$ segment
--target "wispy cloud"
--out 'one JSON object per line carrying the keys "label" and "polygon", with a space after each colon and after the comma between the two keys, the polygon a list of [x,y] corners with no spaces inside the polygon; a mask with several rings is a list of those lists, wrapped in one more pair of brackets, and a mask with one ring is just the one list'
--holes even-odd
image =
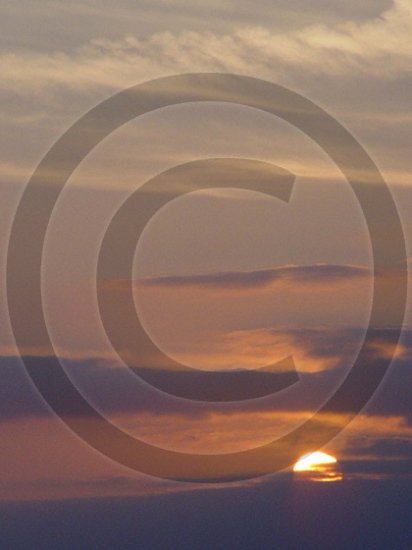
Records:
{"label": "wispy cloud", "polygon": [[215,273],[204,275],[180,276],[171,276],[141,279],[137,282],[138,286],[147,287],[187,287],[204,287],[219,290],[239,290],[264,289],[272,287],[277,284],[295,284],[298,291],[300,285],[328,285],[341,284],[370,277],[370,270],[361,266],[318,264],[319,265],[297,266],[293,265],[275,268],[250,271]]}
{"label": "wispy cloud", "polygon": [[69,89],[106,88],[117,89],[142,79],[169,73],[198,70],[226,71],[242,73],[249,73],[252,66],[256,75],[275,77],[274,71],[288,67],[288,71],[295,69],[305,73],[338,75],[351,73],[368,74],[382,78],[391,78],[409,70],[412,47],[409,37],[412,20],[412,5],[406,0],[396,0],[391,8],[375,19],[364,22],[344,22],[331,27],[326,25],[313,25],[288,33],[274,32],[262,26],[242,27],[225,34],[216,34],[210,31],[160,32],[143,39],[130,35],[122,40],[96,39],[72,53],[63,52],[39,53],[27,51],[3,53],[0,59],[3,88],[21,94],[42,92],[47,87],[61,85]]}

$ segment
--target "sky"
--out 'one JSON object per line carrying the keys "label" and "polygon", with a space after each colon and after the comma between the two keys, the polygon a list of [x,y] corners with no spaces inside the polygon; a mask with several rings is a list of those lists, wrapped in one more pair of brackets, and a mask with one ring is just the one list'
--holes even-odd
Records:
{"label": "sky", "polygon": [[[53,548],[129,548],[330,548],[355,548],[409,548],[412,474],[412,312],[410,279],[404,279],[412,258],[411,104],[412,4],[409,0],[340,1],[324,0],[191,1],[187,0],[37,2],[0,0],[0,92],[2,132],[0,136],[0,373],[0,507],[4,516],[0,548],[48,547]],[[64,159],[42,171],[32,196],[23,193],[38,164],[67,129],[97,105],[127,88],[155,79],[187,73],[226,73],[261,79],[290,89],[324,109],[364,147],[387,184],[401,224],[397,226],[375,172],[358,165],[342,131],[319,144],[287,120],[309,120],[305,127],[318,137],[329,128],[319,114],[284,110],[285,119],[239,103],[217,101],[211,77],[206,101],[165,106],[124,122],[101,140],[75,168],[57,199],[57,182],[84,142],[68,140]],[[295,459],[320,448],[338,458],[344,481],[327,484],[296,481],[290,471]],[[46,326],[36,316],[36,232],[41,226],[41,216],[54,201],[41,258],[41,300]],[[7,252],[20,199],[28,197],[20,222],[21,248]],[[135,438],[144,446],[160,448],[163,462],[142,451],[140,459],[127,450]],[[83,126],[85,142],[103,131],[105,120],[97,118]],[[55,355],[82,398],[70,394],[56,372]],[[158,94],[162,102],[172,99],[177,90],[169,79]],[[95,419],[95,410],[115,428],[110,438]],[[60,419],[35,388],[24,365],[60,414]],[[390,368],[376,392],[373,383],[393,356]],[[125,452],[114,451],[115,432],[122,433]],[[352,189],[335,159],[340,159],[355,182]],[[202,457],[198,467],[185,460],[182,453]],[[347,390],[343,382],[353,369],[355,386]],[[315,529],[320,512],[327,514],[323,531]],[[405,318],[399,315],[406,284]],[[402,228],[406,258],[397,240]],[[272,443],[283,436],[290,443],[278,447]],[[154,95],[146,94],[144,106],[148,108]],[[112,517],[111,532],[102,517]],[[45,543],[48,529],[55,541]],[[215,457],[224,456],[221,470]],[[387,512],[396,503],[397,515]]]}

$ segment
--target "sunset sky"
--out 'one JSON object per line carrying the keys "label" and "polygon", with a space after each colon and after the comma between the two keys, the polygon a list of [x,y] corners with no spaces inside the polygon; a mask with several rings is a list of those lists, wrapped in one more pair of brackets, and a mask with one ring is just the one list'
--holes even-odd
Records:
{"label": "sunset sky", "polygon": [[[52,357],[55,352],[69,378],[89,404],[123,433],[172,453],[211,455],[251,451],[303,427],[340,387],[361,350],[371,314],[374,283],[373,252],[361,206],[339,167],[317,143],[292,124],[261,110],[234,103],[210,100],[163,107],[129,121],[102,140],[75,169],[58,199],[48,225],[41,267],[42,302],[52,349],[33,313],[32,294],[35,283],[26,275],[37,247],[17,251],[15,263],[21,275],[13,290],[24,307],[17,312],[23,328],[17,349],[7,302],[7,251],[12,225],[24,189],[41,159],[72,124],[101,102],[125,89],[152,79],[186,73],[228,73],[262,79],[291,89],[327,111],[365,148],[386,181],[398,211],[406,244],[406,265],[412,266],[412,70],[412,2],[408,0],[313,0],[200,1],[194,0],[0,1],[0,86],[2,129],[0,136],[0,281],[0,511],[0,548],[333,548],[409,548],[412,543],[412,288],[410,279],[402,334],[397,345],[398,309],[405,265],[397,261],[396,229],[377,199],[372,226],[381,239],[374,253],[387,253],[375,271],[375,285],[386,298],[374,315],[356,387],[315,418],[317,425],[297,436],[283,456],[294,457],[285,471],[270,476],[267,458],[237,462],[220,479],[211,461],[195,479],[184,465],[177,467],[175,481],[150,475],[158,467],[142,459],[143,474],[102,454],[73,433],[43,400],[29,378],[20,355],[24,355],[45,383],[54,379]],[[321,450],[337,458],[340,471],[329,485],[293,478],[292,465],[301,455]],[[37,214],[51,202],[55,173],[45,174],[23,226],[29,233]],[[50,381],[50,395],[61,404],[64,417],[92,432],[95,425]],[[374,396],[348,426],[367,382],[393,354],[392,365]],[[113,221],[134,199],[138,205],[126,221],[101,250]],[[272,181],[291,188],[282,200],[259,192]],[[357,174],[367,197],[378,184],[370,173]],[[319,450],[318,433],[338,433],[340,425],[346,428]],[[316,531],[317,509],[325,512],[325,532]],[[345,158],[346,144],[342,139],[333,146]],[[137,318],[125,314],[125,303],[135,307]],[[225,159],[206,168],[201,159]],[[392,517],[386,511],[396,503],[398,514]],[[56,541],[46,546],[48,528]],[[125,261],[126,250],[134,250],[129,263]],[[152,205],[163,205],[151,216]]]}

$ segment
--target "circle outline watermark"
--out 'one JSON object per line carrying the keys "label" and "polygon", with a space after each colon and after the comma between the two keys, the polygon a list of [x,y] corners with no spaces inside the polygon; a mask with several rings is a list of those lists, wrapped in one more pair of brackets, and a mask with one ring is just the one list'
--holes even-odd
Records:
{"label": "circle outline watermark", "polygon": [[[404,234],[393,198],[379,170],[364,149],[348,131],[328,113],[306,98],[282,86],[251,77],[216,73],[196,73],[159,78],[124,90],[105,100],[83,116],[52,146],[33,174],[18,205],[10,236],[7,261],[7,295],[10,319],[16,343],[28,375],[44,399],[67,426],[86,442],[106,456],[134,470],[159,477],[183,481],[222,482],[252,478],[285,469],[308,448],[308,440],[313,448],[320,448],[341,431],[362,409],[375,392],[391,363],[402,328],[406,299],[407,266]],[[26,355],[28,323],[35,323],[36,329],[47,349],[53,350],[43,313],[41,295],[41,257],[49,219],[60,192],[76,167],[98,143],[113,131],[134,118],[163,107],[197,101],[215,101],[241,104],[278,116],[301,130],[318,144],[338,166],[356,195],[365,217],[372,245],[374,284],[370,322],[360,351],[351,370],[335,393],[307,422],[282,438],[249,450],[216,455],[184,453],[162,449],[134,438],[120,430],[99,414],[82,396],[69,379],[56,355],[48,357],[50,374],[46,379],[30,357]],[[396,283],[392,284],[392,341],[385,357],[365,380],[362,365],[373,336],[372,332],[388,300],[387,287],[375,273],[394,268],[398,269]],[[335,424],[322,421],[323,415],[340,411],[349,398],[351,409],[342,413]],[[48,190],[39,202],[38,185]],[[391,239],[387,238],[383,220],[391,229]]]}

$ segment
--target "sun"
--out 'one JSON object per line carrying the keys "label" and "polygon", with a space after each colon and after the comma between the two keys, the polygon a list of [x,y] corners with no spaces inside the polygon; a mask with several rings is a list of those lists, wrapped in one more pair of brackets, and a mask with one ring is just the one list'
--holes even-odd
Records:
{"label": "sun", "polygon": [[342,474],[337,460],[334,456],[318,451],[303,455],[295,464],[292,471],[301,479],[305,479],[315,481],[338,481],[342,480]]}
{"label": "sun", "polygon": [[330,455],[322,452],[316,451],[318,452],[309,453],[302,456],[295,464],[292,470],[296,472],[303,471],[317,471],[321,467],[328,465],[337,463],[337,459]]}

